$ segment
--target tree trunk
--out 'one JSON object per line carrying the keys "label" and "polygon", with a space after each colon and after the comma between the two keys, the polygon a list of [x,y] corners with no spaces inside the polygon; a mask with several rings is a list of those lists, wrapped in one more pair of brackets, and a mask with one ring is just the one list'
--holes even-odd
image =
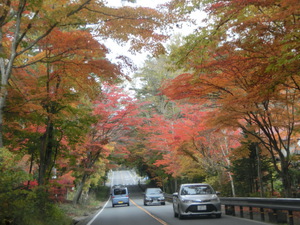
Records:
{"label": "tree trunk", "polygon": [[2,93],[2,89],[1,87],[0,100],[0,148],[4,147],[3,140],[3,114],[4,108],[5,98]]}
{"label": "tree trunk", "polygon": [[40,157],[39,172],[38,183],[40,186],[45,184],[49,179],[48,175],[52,168],[53,162],[52,164],[53,146],[53,134],[54,126],[52,122],[51,123],[49,117],[47,126],[46,131],[42,137],[41,138]]}
{"label": "tree trunk", "polygon": [[81,181],[77,187],[76,186],[76,191],[75,195],[73,199],[73,204],[78,204],[80,200],[82,194],[83,188],[87,180],[88,176],[88,174],[84,173],[83,177],[82,177]]}
{"label": "tree trunk", "polygon": [[233,197],[236,197],[235,188],[233,177],[232,178],[231,172],[228,172],[228,174],[230,181],[232,192]]}
{"label": "tree trunk", "polygon": [[[0,81],[0,148],[4,147],[3,140],[3,123],[4,109],[6,101],[7,95],[7,89],[8,81],[10,78],[13,65],[14,61],[16,57],[17,41],[18,41],[16,37],[15,37],[13,42],[12,43],[11,51],[9,55],[8,53],[4,51],[3,40],[3,32],[2,25],[6,18],[8,11],[4,10],[4,13],[1,18],[0,23],[1,21],[0,34],[0,76],[1,74]],[[17,31],[19,30],[21,18],[17,17],[15,30]]]}
{"label": "tree trunk", "polygon": [[[3,120],[4,115],[4,111],[7,95],[7,89],[8,81],[10,74],[11,69],[5,68],[10,65],[5,64],[5,59],[0,57],[0,71],[1,76],[0,93],[0,148],[4,147],[3,140],[3,124],[4,118]],[[0,55],[3,54],[4,54],[1,50],[1,46],[0,47]],[[0,30],[0,34],[1,36],[1,32]],[[1,41],[1,37],[0,40]],[[0,44],[1,45],[1,43]]]}
{"label": "tree trunk", "polygon": [[[229,154],[229,149],[230,149],[228,145],[228,141],[226,137],[225,136],[224,141],[226,147],[224,149],[222,145],[220,145],[222,153],[223,156],[228,168],[232,167],[231,166],[231,162],[228,156]],[[235,187],[233,177],[231,174],[230,170],[228,173],[227,171],[228,176],[229,176],[232,192],[233,197],[237,196],[236,195],[235,191]]]}
{"label": "tree trunk", "polygon": [[289,197],[294,197],[292,196],[291,181],[291,177],[289,171],[289,165],[287,161],[286,160],[282,160],[281,163],[281,174],[280,174],[282,179],[283,187],[284,190],[283,191],[284,197],[288,198]]}
{"label": "tree trunk", "polygon": [[258,183],[260,191],[260,197],[264,197],[264,190],[262,178],[261,167],[260,153],[258,145],[258,143],[256,143],[255,147],[256,151],[257,161],[257,167],[258,179]]}

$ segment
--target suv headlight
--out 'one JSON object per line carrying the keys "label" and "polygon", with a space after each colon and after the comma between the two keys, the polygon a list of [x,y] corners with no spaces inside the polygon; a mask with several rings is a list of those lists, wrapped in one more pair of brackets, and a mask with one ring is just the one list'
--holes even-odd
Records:
{"label": "suv headlight", "polygon": [[194,201],[190,200],[182,199],[182,202],[185,203],[192,203]]}
{"label": "suv headlight", "polygon": [[218,197],[215,197],[211,199],[211,202],[219,202],[220,201]]}

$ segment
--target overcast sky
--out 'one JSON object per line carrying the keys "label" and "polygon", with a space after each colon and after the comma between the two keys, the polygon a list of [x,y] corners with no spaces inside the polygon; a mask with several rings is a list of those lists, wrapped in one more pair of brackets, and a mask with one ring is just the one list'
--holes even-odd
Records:
{"label": "overcast sky", "polygon": [[[109,40],[105,42],[106,47],[110,48],[111,52],[107,57],[113,62],[116,63],[116,57],[120,55],[124,55],[128,57],[133,61],[136,66],[141,67],[143,66],[144,62],[147,58],[148,53],[147,52],[141,53],[135,54],[137,55],[132,55],[128,50],[129,47],[120,46],[115,42],[113,40]],[[136,0],[136,3],[129,3],[125,1],[119,0],[106,0],[108,1],[110,6],[114,7],[118,7],[126,5],[134,7],[134,6],[138,6],[155,8],[158,4],[163,4],[170,1],[171,0]],[[174,34],[179,33],[183,33],[181,34],[187,35],[192,32],[195,27],[184,26],[180,30],[178,27],[178,30],[174,31]],[[199,19],[199,20],[204,18],[205,16],[206,15],[200,12],[195,15],[195,18]],[[130,89],[130,86],[135,86],[139,84],[133,81],[128,83],[126,89]],[[125,70],[127,74],[127,75],[131,76],[132,72]]]}
{"label": "overcast sky", "polygon": [[162,4],[169,1],[167,0],[136,0],[136,3],[129,3],[125,1],[119,0],[108,0],[108,4],[112,6],[122,6],[122,1],[124,5],[136,6],[153,7],[153,8],[155,7],[159,4]]}
{"label": "overcast sky", "polygon": [[[128,51],[129,45],[128,47],[124,46],[120,46],[115,42],[113,40],[109,40],[105,42],[106,46],[110,48],[111,52],[108,56],[109,59],[113,61],[119,55],[125,55],[131,58],[136,65],[138,66],[142,66],[144,61],[147,57],[147,53],[141,53],[134,55],[133,55]],[[162,4],[168,2],[168,0],[136,0],[136,3],[130,3],[126,1],[118,0],[108,0],[108,5],[111,6],[115,7],[119,7],[123,5],[134,6],[132,7],[137,6],[150,7],[155,8],[158,4]]]}
{"label": "overcast sky", "polygon": [[[140,54],[133,55],[129,52],[127,47],[121,46],[120,46],[115,42],[113,40],[109,40],[105,42],[106,46],[110,48],[111,52],[108,56],[108,58],[113,61],[111,62],[116,62],[115,59],[118,55],[124,55],[132,59],[133,62],[139,67],[143,66],[144,62],[147,57],[148,53],[146,52]],[[115,7],[119,7],[123,5],[134,6],[152,7],[153,8],[160,4],[163,4],[170,1],[171,0],[136,0],[136,3],[130,3],[126,1],[118,0],[107,0],[108,4],[109,5]],[[196,27],[194,27],[185,26],[180,29],[174,31],[174,35],[176,33],[182,33],[186,35],[192,32],[192,30]],[[196,18],[203,18],[203,15],[204,14],[200,13],[196,15]]]}

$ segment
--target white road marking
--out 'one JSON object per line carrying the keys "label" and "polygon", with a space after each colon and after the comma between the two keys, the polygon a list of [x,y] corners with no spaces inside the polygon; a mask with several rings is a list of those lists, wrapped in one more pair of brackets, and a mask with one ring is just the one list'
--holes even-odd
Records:
{"label": "white road marking", "polygon": [[91,225],[94,221],[102,212],[110,201],[110,197],[108,200],[100,211],[94,216],[92,220],[91,219],[87,225]]}

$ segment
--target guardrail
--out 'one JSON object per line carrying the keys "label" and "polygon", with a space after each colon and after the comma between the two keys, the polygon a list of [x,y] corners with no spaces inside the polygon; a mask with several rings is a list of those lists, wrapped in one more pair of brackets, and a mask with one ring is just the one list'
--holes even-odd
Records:
{"label": "guardrail", "polygon": [[[266,221],[266,213],[268,216],[269,222],[274,223],[287,223],[290,225],[295,225],[294,222],[295,212],[300,212],[300,198],[255,198],[247,197],[249,198],[237,197],[220,197],[221,203],[225,209],[225,214],[228,215],[236,216],[238,211],[240,216],[240,217],[244,217],[246,212],[249,213],[250,219],[254,220],[254,213],[258,212],[261,221]],[[172,203],[172,194],[165,194],[166,199]]]}
{"label": "guardrail", "polygon": [[221,204],[225,206],[225,215],[231,215],[236,216],[236,206],[240,214],[240,217],[244,217],[244,211],[245,207],[248,208],[250,219],[254,219],[253,218],[254,209],[259,209],[260,219],[261,221],[265,221],[266,217],[265,215],[268,214],[269,222],[276,223],[287,223],[287,221],[289,225],[294,225],[294,212],[300,212],[300,198],[250,198],[234,197],[236,198],[228,197],[220,197]]}

